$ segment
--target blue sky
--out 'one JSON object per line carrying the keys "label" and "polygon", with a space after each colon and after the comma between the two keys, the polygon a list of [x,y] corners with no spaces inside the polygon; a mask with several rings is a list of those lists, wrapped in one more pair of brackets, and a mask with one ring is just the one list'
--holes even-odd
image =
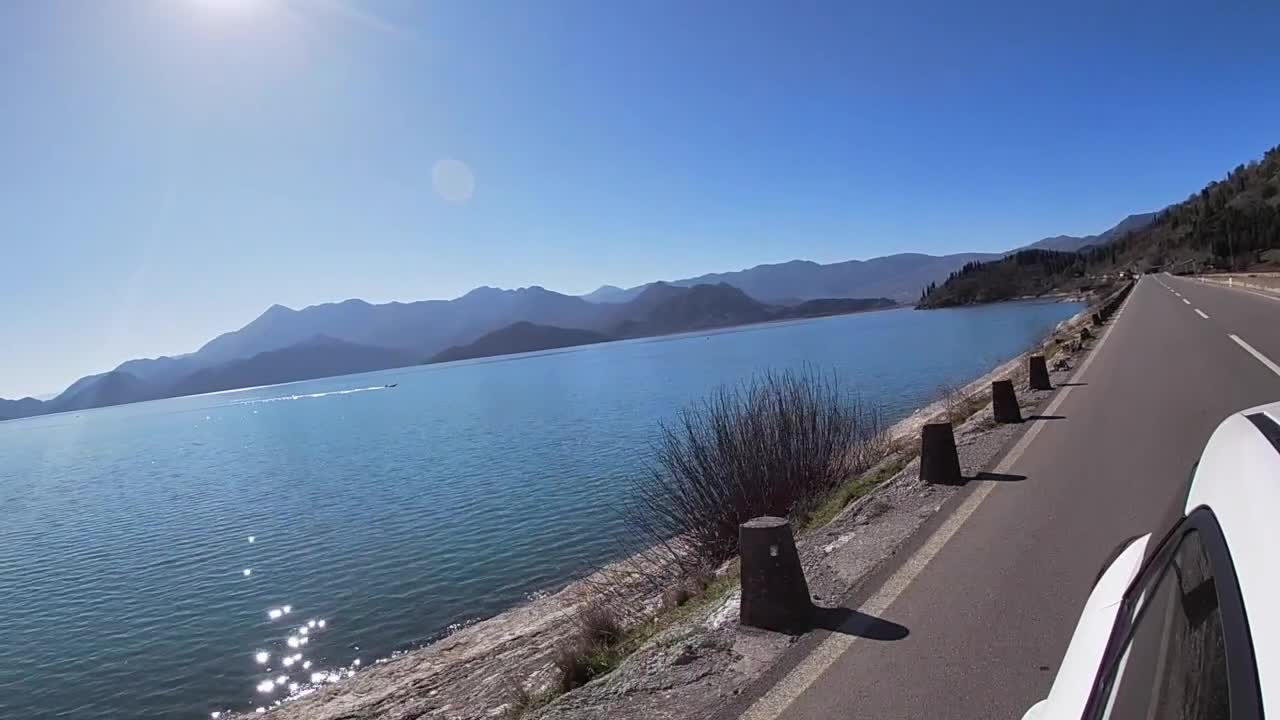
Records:
{"label": "blue sky", "polygon": [[1048,235],[1097,233],[1127,214],[1174,202],[1280,141],[1280,55],[1274,51],[1280,8],[1276,3],[1027,3],[457,2],[322,0],[13,0],[0,4],[0,232],[3,243],[0,397],[46,392],[132,357],[189,351],[278,302],[295,307],[356,296],[375,301],[454,297],[477,285],[542,286],[571,293],[800,258],[834,261],[908,251],[1004,250]]}

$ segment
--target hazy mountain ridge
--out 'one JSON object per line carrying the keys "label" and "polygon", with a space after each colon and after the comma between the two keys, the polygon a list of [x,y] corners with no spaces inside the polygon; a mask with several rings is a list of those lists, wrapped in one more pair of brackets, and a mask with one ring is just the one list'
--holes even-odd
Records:
{"label": "hazy mountain ridge", "polygon": [[1131,214],[1109,229],[1096,235],[1082,236],[1062,235],[1046,238],[1018,249],[1025,250],[1078,251],[1089,246],[1104,245],[1128,233],[1140,230],[1151,224],[1157,217],[1160,211]]}
{"label": "hazy mountain ridge", "polygon": [[166,390],[167,396],[182,396],[264,385],[268,385],[415,365],[421,362],[421,358],[411,353],[351,343],[321,335],[287,348],[263,352],[246,359],[236,360],[218,366],[197,371]]}
{"label": "hazy mountain ridge", "polygon": [[[240,330],[222,334],[189,355],[128,361],[112,372],[82,378],[48,403],[32,399],[0,402],[0,419],[319,378],[420,364],[430,358],[436,361],[545,349],[620,338],[749,323],[785,317],[855,311],[893,305],[888,299],[835,299],[800,310],[767,306],[728,284],[687,288],[658,283],[648,287],[629,304],[596,304],[536,287],[511,290],[480,287],[455,300],[375,305],[357,299],[294,310],[277,304]],[[461,339],[447,348],[434,349],[445,337]],[[424,339],[415,329],[430,325],[431,335]]]}
{"label": "hazy mountain ridge", "polygon": [[251,357],[200,369],[169,383],[145,380],[121,369],[82,378],[57,397],[45,402],[30,398],[17,401],[0,400],[0,420],[87,409],[159,399],[379,370],[418,364],[423,358],[411,353],[349,343],[322,336],[316,336],[288,348],[262,352]]}
{"label": "hazy mountain ridge", "polygon": [[430,358],[433,363],[537,351],[605,342],[615,338],[594,331],[571,329],[542,325],[521,321],[487,334],[467,345],[450,347]]}
{"label": "hazy mountain ridge", "polygon": [[702,284],[687,288],[658,284],[649,287],[628,305],[645,304],[643,313],[626,319],[613,330],[617,336],[630,337],[668,334],[693,330],[763,322],[773,317],[768,306],[749,297],[740,289],[726,283]]}
{"label": "hazy mountain ridge", "polygon": [[625,303],[637,296],[647,285],[636,286],[630,289],[626,289],[613,285],[606,284],[589,293],[580,296],[585,300],[595,303]]}
{"label": "hazy mountain ridge", "polygon": [[351,343],[411,351],[427,356],[452,345],[467,343],[491,331],[518,321],[587,329],[598,326],[600,319],[599,309],[582,299],[531,286],[513,291],[481,286],[454,300],[430,300],[407,303],[372,304],[359,300],[322,304],[296,311],[276,304],[243,328],[218,336],[201,347],[196,356],[223,361],[242,358],[258,352],[291,346],[316,335],[323,335]]}
{"label": "hazy mountain ridge", "polygon": [[45,402],[33,397],[26,397],[16,400],[11,400],[0,398],[0,420],[31,416],[44,413]]}
{"label": "hazy mountain ridge", "polygon": [[839,298],[811,300],[789,307],[767,305],[752,299],[740,290],[728,284],[700,285],[689,288],[654,282],[626,304],[605,305],[618,323],[607,333],[570,329],[520,322],[493,332],[466,346],[455,346],[433,357],[432,363],[591,344],[611,340],[662,335],[786,319],[809,318],[894,307],[897,303],[886,298]]}
{"label": "hazy mountain ridge", "polygon": [[[941,283],[952,273],[975,262],[993,261],[1022,250],[1035,249],[1074,251],[1093,245],[1101,245],[1149,225],[1160,213],[1150,212],[1130,215],[1101,233],[1087,236],[1061,235],[1043,239],[1004,253],[962,253],[939,256],[916,253],[902,253],[869,259],[823,264],[805,260],[759,265],[739,271],[706,274],[667,282],[668,285],[688,287],[700,284],[726,283],[742,290],[755,300],[773,304],[793,304],[813,299],[851,297],[886,297],[902,302],[914,301],[922,289],[932,283]],[[654,282],[627,288],[606,284],[580,297],[592,303],[625,303],[637,297]]]}
{"label": "hazy mountain ridge", "polygon": [[[855,260],[826,264],[805,260],[794,260],[783,263],[758,265],[744,270],[708,274],[667,282],[668,285],[687,287],[725,283],[740,289],[754,300],[772,304],[786,304],[815,299],[885,297],[902,302],[914,300],[921,287],[933,281],[941,281],[951,272],[972,261],[998,258],[999,253],[963,253],[941,256],[913,253],[902,253],[865,260]],[[622,303],[633,300],[654,282],[628,288],[606,285],[580,297],[594,303]]]}
{"label": "hazy mountain ridge", "polygon": [[110,372],[87,376],[78,380],[57,396],[47,401],[42,401],[29,397],[18,400],[0,399],[0,420],[101,407],[153,399],[160,396],[152,385],[127,372],[116,370]]}

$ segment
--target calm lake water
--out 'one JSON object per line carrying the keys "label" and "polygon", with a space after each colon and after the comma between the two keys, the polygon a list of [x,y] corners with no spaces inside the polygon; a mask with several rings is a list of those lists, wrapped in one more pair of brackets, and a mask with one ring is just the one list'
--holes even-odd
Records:
{"label": "calm lake water", "polygon": [[489,616],[612,556],[618,523],[613,511],[643,464],[658,423],[720,383],[739,381],[760,370],[814,365],[833,372],[894,420],[933,398],[940,384],[969,380],[1020,351],[1080,308],[1076,304],[1018,303],[957,310],[898,310],[359,375],[0,423],[0,718],[208,718],[211,712],[267,706],[295,691],[365,667],[396,650],[428,642],[454,624]]}

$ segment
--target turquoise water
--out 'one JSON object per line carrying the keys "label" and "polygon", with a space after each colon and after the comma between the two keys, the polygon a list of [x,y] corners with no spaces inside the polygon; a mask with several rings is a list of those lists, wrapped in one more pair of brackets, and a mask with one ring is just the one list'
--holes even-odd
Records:
{"label": "turquoise water", "polygon": [[367,666],[394,651],[430,641],[452,625],[489,616],[612,556],[627,479],[641,471],[658,422],[720,383],[738,381],[760,370],[812,364],[831,371],[894,419],[935,397],[939,384],[968,380],[1020,351],[1080,308],[1076,304],[1021,303],[925,312],[898,310],[359,375],[0,423],[0,718],[207,718],[211,712],[266,706],[306,687]]}

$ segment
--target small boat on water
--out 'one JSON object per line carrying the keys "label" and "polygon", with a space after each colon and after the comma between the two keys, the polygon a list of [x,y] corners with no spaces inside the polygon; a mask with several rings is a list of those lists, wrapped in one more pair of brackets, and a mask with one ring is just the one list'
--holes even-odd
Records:
{"label": "small boat on water", "polygon": [[387,384],[383,387],[388,388],[394,388],[398,386],[398,383],[393,383],[391,384]]}

